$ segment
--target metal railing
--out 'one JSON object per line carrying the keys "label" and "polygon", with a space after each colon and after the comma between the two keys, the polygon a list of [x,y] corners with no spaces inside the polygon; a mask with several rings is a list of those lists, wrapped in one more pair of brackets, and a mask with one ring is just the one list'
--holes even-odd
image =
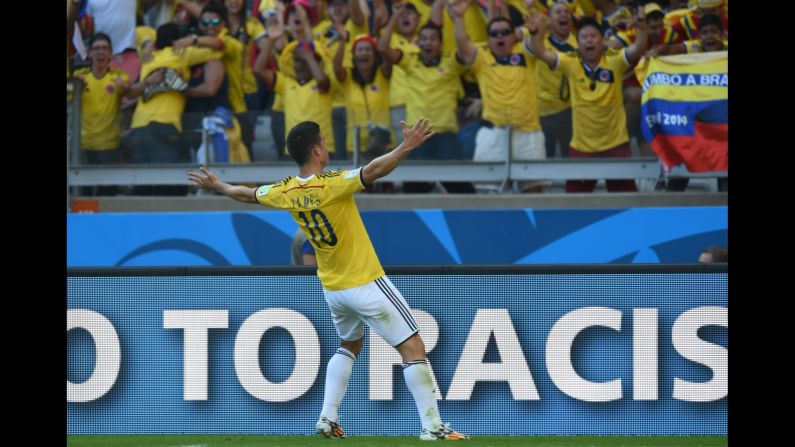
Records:
{"label": "metal railing", "polygon": [[[659,179],[662,171],[659,160],[655,157],[584,159],[555,158],[529,161],[517,161],[506,155],[506,161],[490,162],[477,162],[470,160],[407,160],[402,163],[401,168],[379,181],[398,182],[492,182],[499,185],[498,192],[504,192],[518,181],[531,180],[625,179]],[[82,84],[73,79],[73,101],[67,107],[67,210],[70,205],[70,189],[79,186],[124,185],[185,185],[187,172],[197,168],[196,164],[145,164],[88,165],[83,163],[80,147],[80,100],[82,93]],[[223,177],[225,181],[236,183],[253,183],[274,182],[296,173],[295,163],[289,161],[260,161],[247,164],[215,163],[208,130],[195,130],[201,133],[206,164]],[[368,130],[355,126],[347,129],[353,132],[354,149],[348,160],[332,160],[328,169],[351,169],[360,166],[363,160],[359,135]],[[680,177],[710,179],[729,176],[727,171],[692,174],[683,167],[677,167],[670,174]],[[509,133],[507,154],[511,154],[512,132]],[[134,106],[135,102],[126,104],[123,108],[129,113]]]}

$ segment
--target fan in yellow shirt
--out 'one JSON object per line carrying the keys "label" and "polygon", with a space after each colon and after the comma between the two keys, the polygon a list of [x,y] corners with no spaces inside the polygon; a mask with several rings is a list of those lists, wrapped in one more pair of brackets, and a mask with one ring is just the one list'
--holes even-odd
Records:
{"label": "fan in yellow shirt", "polygon": [[[379,46],[378,50],[382,55],[389,51],[398,51],[407,57],[419,54],[420,50],[417,44],[417,31],[419,23],[419,15],[414,4],[407,2],[394,2],[392,8],[392,14],[382,32],[378,42]],[[390,116],[392,124],[406,120],[406,99],[410,94],[413,86],[405,70],[398,65],[394,65],[391,79],[390,92]],[[400,132],[396,132],[396,145],[401,142]],[[393,52],[392,63],[396,64],[397,60]]]}
{"label": "fan in yellow shirt", "polygon": [[332,153],[336,150],[333,144],[333,136],[331,124],[331,115],[334,85],[330,76],[323,70],[321,57],[315,49],[317,45],[311,41],[297,43],[287,50],[294,55],[291,59],[293,70],[287,70],[283,63],[278,73],[267,65],[275,42],[282,36],[277,32],[273,32],[257,42],[261,50],[255,62],[254,71],[266,84],[267,88],[274,91],[284,98],[285,123],[288,129],[304,121],[310,120],[319,123],[322,135],[330,144],[328,152]]}
{"label": "fan in yellow shirt", "polygon": [[[643,8],[638,11],[638,37],[632,45],[618,52],[607,48],[598,22],[590,17],[582,18],[577,29],[578,52],[575,56],[551,50],[545,47],[542,40],[532,35],[538,33],[543,36],[547,23],[533,14],[528,17],[528,27],[531,31],[526,45],[538,58],[555,70],[560,70],[568,76],[573,114],[573,135],[569,150],[569,158],[620,157],[631,157],[623,101],[623,74],[629,66],[637,62],[646,46],[648,34]],[[569,181],[566,185],[566,192],[592,192],[597,180]],[[607,180],[608,191],[637,191],[634,180]]]}
{"label": "fan in yellow shirt", "polygon": [[[121,130],[120,119],[121,99],[128,91],[130,87],[129,77],[125,71],[108,67],[112,54],[112,46],[110,37],[103,33],[96,33],[89,42],[88,55],[91,61],[91,66],[74,72],[74,76],[82,81],[83,85],[81,109],[81,132],[80,139],[83,158],[86,164],[112,164],[118,162]],[[96,195],[115,195],[116,186],[100,186],[96,191]],[[93,194],[95,192],[83,190],[83,193]]]}
{"label": "fan in yellow shirt", "polygon": [[[345,96],[347,114],[346,118],[347,128],[347,148],[355,149],[354,136],[358,132],[358,148],[363,153],[369,153],[370,156],[384,152],[392,145],[389,102],[390,88],[390,79],[392,72],[392,65],[388,58],[381,58],[377,53],[377,42],[368,34],[357,36],[353,41],[354,68],[343,67],[344,48],[339,46],[333,62],[334,73]],[[347,31],[338,24],[337,31],[343,39],[347,42]]]}
{"label": "fan in yellow shirt", "polygon": [[[182,91],[171,91],[156,93],[147,100],[140,99],[134,111],[129,138],[134,163],[164,163],[187,162],[191,159],[188,150],[181,144],[180,135],[182,128],[181,120],[185,105],[185,97]],[[222,53],[206,48],[198,48],[191,46],[178,50],[172,46],[178,39],[180,32],[179,24],[167,23],[157,29],[155,48],[152,59],[142,65],[140,81],[132,87],[128,96],[134,98],[142,94],[147,85],[159,83],[163,78],[163,69],[170,69],[186,82],[190,79],[190,67],[203,63],[211,59],[219,59]],[[196,37],[197,42],[205,39],[218,40],[208,36]]]}

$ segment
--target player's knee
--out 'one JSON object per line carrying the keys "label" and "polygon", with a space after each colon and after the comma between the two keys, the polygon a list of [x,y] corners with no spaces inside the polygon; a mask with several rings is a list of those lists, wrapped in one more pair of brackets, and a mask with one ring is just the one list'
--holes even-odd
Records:
{"label": "player's knee", "polygon": [[402,357],[403,361],[411,361],[425,358],[425,347],[422,339],[418,333],[415,333],[414,335],[401,344],[396,347]]}
{"label": "player's knee", "polygon": [[341,347],[351,352],[358,357],[362,347],[363,343],[364,337],[363,337],[358,340],[354,341],[341,341],[340,344]]}

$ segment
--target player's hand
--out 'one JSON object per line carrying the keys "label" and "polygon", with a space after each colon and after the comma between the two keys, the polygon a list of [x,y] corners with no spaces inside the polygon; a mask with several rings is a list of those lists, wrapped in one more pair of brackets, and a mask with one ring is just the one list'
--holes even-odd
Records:
{"label": "player's hand", "polygon": [[404,144],[411,150],[419,146],[435,134],[433,130],[433,124],[426,118],[420,118],[416,124],[410,128],[408,124],[405,121],[401,121],[404,140]]}
{"label": "player's hand", "polygon": [[219,178],[205,167],[203,166],[198,169],[202,172],[201,173],[193,171],[188,173],[188,179],[195,187],[203,189],[215,191],[221,183]]}

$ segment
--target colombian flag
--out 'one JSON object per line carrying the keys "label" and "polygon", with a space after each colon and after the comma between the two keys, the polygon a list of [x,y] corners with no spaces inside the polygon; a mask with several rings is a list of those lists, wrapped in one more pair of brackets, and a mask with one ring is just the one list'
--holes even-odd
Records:
{"label": "colombian flag", "polygon": [[639,63],[636,72],[643,89],[641,120],[643,134],[667,169],[684,164],[689,172],[708,172],[728,170],[728,51],[657,57]]}

